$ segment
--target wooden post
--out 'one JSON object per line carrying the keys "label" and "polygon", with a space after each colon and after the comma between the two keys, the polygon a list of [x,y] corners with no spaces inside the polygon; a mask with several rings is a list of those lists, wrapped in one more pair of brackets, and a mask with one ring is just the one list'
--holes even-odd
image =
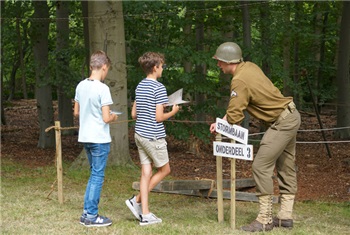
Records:
{"label": "wooden post", "polygon": [[55,121],[55,127],[56,145],[56,156],[57,174],[57,180],[58,186],[57,184],[58,190],[58,200],[60,204],[63,204],[63,183],[62,160],[62,153],[61,138],[60,121]]}
{"label": "wooden post", "polygon": [[[230,210],[231,218],[230,222],[232,230],[233,229],[235,229],[235,221],[236,203],[236,160],[237,159],[233,158],[231,160],[231,205]],[[235,141],[231,139],[231,143],[235,143]]]}
{"label": "wooden post", "polygon": [[[223,197],[223,186],[222,161],[222,157],[220,156],[216,156],[216,160],[217,182],[217,198],[218,216],[218,222],[220,223],[224,221],[224,216]],[[222,141],[222,137],[221,134],[217,134],[216,137],[216,141],[220,142]]]}

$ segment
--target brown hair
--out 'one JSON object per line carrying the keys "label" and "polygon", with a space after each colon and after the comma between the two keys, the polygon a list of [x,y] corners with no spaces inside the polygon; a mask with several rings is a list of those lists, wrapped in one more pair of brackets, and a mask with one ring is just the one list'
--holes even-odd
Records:
{"label": "brown hair", "polygon": [[146,52],[140,57],[139,57],[138,61],[141,66],[143,70],[146,74],[147,75],[153,72],[153,68],[154,66],[158,66],[165,63],[165,58],[163,54],[154,52]]}
{"label": "brown hair", "polygon": [[90,69],[93,70],[97,70],[101,69],[104,64],[105,64],[109,67],[111,63],[111,62],[109,58],[104,51],[99,50],[99,51],[94,52],[91,56],[90,61]]}

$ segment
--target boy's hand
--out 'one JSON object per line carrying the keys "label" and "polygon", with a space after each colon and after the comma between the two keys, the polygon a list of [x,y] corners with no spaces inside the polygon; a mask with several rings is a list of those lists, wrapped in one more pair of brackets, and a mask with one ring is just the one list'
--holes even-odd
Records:
{"label": "boy's hand", "polygon": [[113,113],[112,116],[113,114],[113,121],[116,121],[118,119],[118,115],[117,115]]}
{"label": "boy's hand", "polygon": [[175,104],[174,106],[173,104],[172,110],[174,113],[175,114],[179,111],[180,107],[179,105]]}

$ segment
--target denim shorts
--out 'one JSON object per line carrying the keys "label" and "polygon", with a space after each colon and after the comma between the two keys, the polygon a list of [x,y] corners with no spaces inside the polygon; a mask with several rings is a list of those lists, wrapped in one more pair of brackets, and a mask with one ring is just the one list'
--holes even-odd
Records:
{"label": "denim shorts", "polygon": [[151,140],[147,138],[145,138],[135,133],[135,141],[138,148],[139,156],[141,164],[149,164],[153,163],[155,167],[159,168],[163,166],[169,162],[168,152],[167,149],[167,143],[165,139],[165,138],[155,140]]}

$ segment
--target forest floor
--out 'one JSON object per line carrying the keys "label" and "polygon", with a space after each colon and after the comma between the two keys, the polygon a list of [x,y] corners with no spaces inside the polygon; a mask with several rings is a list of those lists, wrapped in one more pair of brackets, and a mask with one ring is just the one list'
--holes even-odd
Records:
{"label": "forest floor", "polygon": [[[333,131],[326,131],[326,140],[335,142],[328,144],[331,154],[331,158],[329,157],[324,143],[302,143],[324,141],[320,131],[312,131],[320,128],[316,115],[311,113],[301,112],[302,122],[297,138],[297,147],[296,162],[298,169],[298,187],[297,200],[302,201],[308,200],[327,201],[350,201],[350,143],[338,143]],[[16,100],[6,105],[5,114],[7,124],[1,126],[1,159],[10,159],[31,167],[46,166],[54,164],[55,160],[55,149],[43,149],[37,148],[39,130],[36,104],[36,100]],[[171,170],[171,176],[175,179],[216,179],[216,159],[212,153],[212,144],[200,144],[196,154],[189,152],[189,142],[175,140],[171,137],[167,138]],[[77,135],[72,136],[62,136],[62,155],[65,162],[73,162],[82,150],[82,145],[77,142]],[[252,178],[251,161],[236,160],[236,178]],[[325,129],[334,128],[336,124],[336,116],[334,111],[326,111],[320,116]],[[130,155],[135,164],[139,165],[137,150],[133,137],[133,129],[130,127]],[[230,162],[229,158],[223,158],[223,165],[224,179],[230,179]],[[250,133],[258,133],[257,125],[251,124]],[[55,116],[57,116],[57,107],[55,107]],[[277,182],[275,182],[276,192],[277,193]]]}

